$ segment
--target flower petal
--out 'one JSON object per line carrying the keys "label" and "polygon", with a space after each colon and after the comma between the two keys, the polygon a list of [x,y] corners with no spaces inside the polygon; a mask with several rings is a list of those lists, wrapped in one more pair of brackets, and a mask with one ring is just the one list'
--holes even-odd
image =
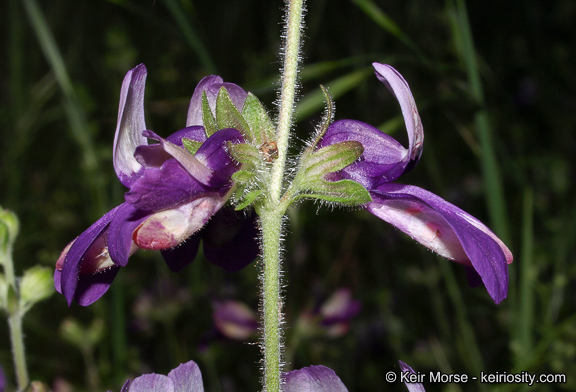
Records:
{"label": "flower petal", "polygon": [[74,299],[79,305],[84,306],[90,305],[103,296],[107,291],[114,280],[120,268],[119,266],[115,266],[109,268],[106,270],[93,274],[81,274],[75,292]]}
{"label": "flower petal", "polygon": [[133,232],[149,215],[149,213],[140,211],[128,203],[124,203],[118,207],[116,215],[110,224],[108,239],[108,251],[112,260],[116,265],[123,266],[127,265],[129,257],[136,252],[138,248],[132,239]]}
{"label": "flower petal", "polygon": [[[405,382],[405,384],[409,392],[426,392],[422,384],[420,383],[411,383]],[[399,364],[402,372],[408,372],[415,375],[415,371],[409,366],[405,363],[399,360]]]}
{"label": "flower petal", "polygon": [[393,138],[370,125],[356,120],[340,120],[331,124],[319,144],[319,148],[342,142],[349,141],[356,141],[361,143],[364,149],[360,159],[342,170],[342,178],[353,179],[369,189],[381,182],[395,181],[405,170],[404,158],[407,154],[407,150]]}
{"label": "flower petal", "polygon": [[174,392],[204,392],[202,376],[198,366],[193,360],[180,365],[169,373],[168,376],[173,382],[174,386]]}
{"label": "flower petal", "polygon": [[201,238],[200,233],[196,233],[178,246],[170,249],[161,250],[161,253],[165,260],[168,266],[172,272],[179,272],[193,261],[196,257],[198,251]]}
{"label": "flower petal", "polygon": [[258,254],[260,249],[257,241],[258,233],[256,226],[256,215],[254,212],[247,217],[239,216],[241,213],[236,212],[231,208],[224,208],[217,213],[202,232],[203,240],[203,248],[205,257],[212,263],[224,269],[229,272],[235,272],[239,271],[254,261]]}
{"label": "flower petal", "polygon": [[377,78],[392,92],[399,101],[408,133],[409,143],[408,153],[405,158],[406,172],[412,169],[419,159],[422,153],[424,134],[422,123],[411,91],[407,83],[400,73],[390,66],[385,64],[373,63]]}
{"label": "flower petal", "polygon": [[333,370],[321,365],[317,365],[303,368],[299,370],[294,370],[284,374],[285,380],[284,392],[347,392],[348,390]]}
{"label": "flower petal", "polygon": [[141,134],[146,128],[144,116],[144,96],[145,82],[147,74],[146,68],[142,63],[126,74],[123,82],[121,91],[118,117],[113,150],[113,162],[116,173],[121,183],[128,187],[134,181],[141,166],[134,157],[135,150],[138,146],[147,144],[147,139]]}
{"label": "flower petal", "polygon": [[508,273],[507,264],[512,263],[512,254],[499,238],[478,220],[460,209],[437,196],[418,187],[399,184],[384,184],[370,191],[374,201],[367,205],[366,209],[373,214],[400,229],[425,246],[446,258],[474,268],[481,278],[489,293],[496,303],[500,303],[507,296],[508,282]]}
{"label": "flower petal", "polygon": [[176,247],[205,225],[209,218],[227,201],[217,193],[205,193],[203,197],[198,198],[189,203],[184,204],[175,208],[155,213],[148,217],[134,230],[132,238],[139,248],[147,249],[162,250]]}
{"label": "flower petal", "polygon": [[[73,300],[77,288],[79,276],[82,268],[82,264],[86,262],[85,258],[94,244],[100,249],[101,243],[97,240],[106,234],[111,221],[114,217],[118,209],[118,206],[104,215],[85,231],[72,243],[68,249],[62,253],[66,252],[65,258],[62,264],[62,273],[60,281],[60,292],[63,293],[70,306]],[[95,257],[99,257],[101,253],[99,249],[95,249],[93,253]]]}
{"label": "flower petal", "polygon": [[202,97],[205,92],[210,106],[213,113],[215,112],[216,101],[217,95],[221,87],[225,87],[233,103],[240,112],[242,110],[247,94],[247,92],[237,85],[232,83],[225,83],[221,77],[215,75],[211,75],[203,78],[196,87],[190,102],[186,124],[188,126],[203,125],[202,110]]}
{"label": "flower petal", "polygon": [[168,377],[164,375],[156,374],[145,374],[134,379],[130,385],[129,392],[175,392],[173,381]]}
{"label": "flower petal", "polygon": [[181,204],[189,202],[194,199],[199,197],[206,193],[214,190],[192,178],[179,162],[172,158],[164,162],[161,167],[156,168],[152,167],[148,167],[141,171],[141,175],[132,185],[129,190],[125,195],[126,202],[131,204],[136,208],[140,210],[153,212],[173,208]]}

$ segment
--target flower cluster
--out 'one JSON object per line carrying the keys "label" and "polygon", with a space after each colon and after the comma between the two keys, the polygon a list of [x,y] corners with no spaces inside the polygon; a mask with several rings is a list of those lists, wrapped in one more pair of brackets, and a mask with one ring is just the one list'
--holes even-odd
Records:
{"label": "flower cluster", "polygon": [[[108,212],[66,247],[57,262],[54,278],[56,289],[65,296],[69,304],[74,300],[82,305],[90,305],[105,293],[121,267],[126,266],[129,257],[139,249],[161,250],[168,266],[177,272],[194,260],[201,239],[204,238],[204,252],[208,260],[230,271],[236,271],[253,261],[258,251],[254,219],[251,215],[246,219],[229,208],[222,208],[230,196],[233,185],[230,176],[239,169],[239,164],[227,153],[229,144],[244,143],[244,138],[238,130],[226,127],[208,135],[202,124],[202,98],[213,111],[219,91],[225,88],[233,105],[241,108],[247,96],[246,92],[236,85],[224,82],[217,76],[206,77],[199,83],[192,97],[185,127],[165,139],[146,128],[144,117],[144,89],[147,72],[142,64],[127,73],[122,86],[117,126],[114,142],[113,163],[118,179],[128,190],[125,195],[125,202]],[[157,144],[148,144],[148,140],[155,140]],[[214,215],[208,226],[201,230]]]}

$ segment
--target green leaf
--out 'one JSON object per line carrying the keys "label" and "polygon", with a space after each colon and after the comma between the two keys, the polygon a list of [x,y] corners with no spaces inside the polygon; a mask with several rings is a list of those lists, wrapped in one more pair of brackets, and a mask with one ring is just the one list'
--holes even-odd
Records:
{"label": "green leaf", "polygon": [[255,201],[259,196],[263,194],[263,190],[254,190],[247,193],[235,208],[236,211],[241,210],[247,207]]}
{"label": "green leaf", "polygon": [[206,92],[203,92],[202,99],[202,117],[205,130],[207,136],[209,137],[213,134],[218,131],[218,127],[209,104]]}
{"label": "green leaf", "polygon": [[250,141],[255,140],[254,136],[251,131],[250,128],[242,116],[240,112],[233,103],[226,89],[223,86],[219,91],[216,103],[216,122],[218,129],[233,128],[239,131]]}
{"label": "green leaf", "polygon": [[248,125],[254,138],[252,141],[257,144],[261,144],[274,139],[274,127],[273,123],[264,107],[255,95],[248,93],[241,114]]}
{"label": "green leaf", "polygon": [[186,138],[182,138],[182,141],[183,145],[190,154],[195,155],[196,153],[203,143],[190,139]]}
{"label": "green leaf", "polygon": [[347,206],[354,206],[363,205],[372,201],[372,199],[368,191],[360,184],[351,180],[343,180],[332,182],[322,180],[308,184],[310,193],[303,193],[297,196],[297,198],[317,199],[326,201],[333,202]]}

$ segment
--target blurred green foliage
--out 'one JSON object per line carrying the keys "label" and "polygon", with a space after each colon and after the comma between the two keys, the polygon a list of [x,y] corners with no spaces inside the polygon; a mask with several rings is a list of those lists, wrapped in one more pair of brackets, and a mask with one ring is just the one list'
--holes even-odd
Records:
{"label": "blurred green foliage", "polygon": [[[576,3],[570,0],[551,2],[527,0],[519,4],[492,0],[458,1],[310,0],[304,45],[299,124],[292,145],[296,153],[321,119],[322,97],[318,84],[330,86],[336,102],[336,118],[354,118],[376,125],[405,141],[398,105],[368,69],[373,61],[391,63],[411,85],[427,133],[424,154],[420,165],[401,181],[429,189],[485,221],[506,239],[516,258],[510,269],[510,298],[495,306],[483,288],[469,288],[462,268],[427,252],[384,223],[361,211],[331,211],[308,202],[291,209],[286,242],[286,342],[295,368],[321,363],[334,369],[351,391],[405,390],[401,384],[387,385],[383,376],[401,359],[417,370],[465,373],[478,376],[478,372],[568,373],[566,385],[538,385],[539,391],[576,389],[576,327],[575,256],[576,218],[574,156],[576,152],[576,28]],[[122,201],[123,188],[114,175],[111,158],[120,85],[125,72],[142,61],[149,69],[146,100],[147,126],[165,137],[184,126],[189,97],[199,79],[213,72],[252,91],[273,111],[277,88],[283,1],[114,0],[93,2],[5,0],[0,15],[4,53],[0,61],[0,205],[17,212],[22,226],[14,255],[17,274],[37,264],[53,267],[63,247],[109,209]],[[229,341],[216,334],[212,321],[211,299],[237,299],[257,308],[258,264],[228,275],[200,258],[179,275],[170,273],[158,253],[140,251],[123,270],[108,294],[90,308],[68,307],[61,296],[54,296],[31,310],[24,324],[31,377],[54,386],[70,383],[77,390],[119,389],[126,377],[152,371],[163,374],[190,358],[199,363],[208,391],[258,390],[258,347]],[[301,340],[290,326],[304,308],[320,302],[342,286],[350,288],[364,306],[344,338]],[[485,385],[473,382],[465,385],[426,384],[427,391],[519,391],[527,388],[520,384]],[[6,325],[0,322],[0,364],[12,375]],[[96,327],[98,336],[83,345],[75,342]],[[75,325],[76,337],[65,335]],[[493,201],[504,203],[495,211]]]}

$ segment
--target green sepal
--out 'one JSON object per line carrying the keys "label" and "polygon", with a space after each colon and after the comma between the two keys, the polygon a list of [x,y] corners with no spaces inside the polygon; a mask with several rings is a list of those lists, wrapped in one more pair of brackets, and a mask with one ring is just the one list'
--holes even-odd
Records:
{"label": "green sepal", "polygon": [[215,119],[209,104],[206,92],[203,92],[202,99],[202,115],[203,123],[206,135],[209,137],[213,134],[219,130],[217,124],[216,119]]}
{"label": "green sepal", "polygon": [[254,135],[252,135],[250,128],[240,112],[233,103],[226,89],[223,87],[219,90],[216,102],[216,122],[218,129],[233,128],[241,132],[244,137],[250,141],[254,140]]}
{"label": "green sepal", "polygon": [[245,170],[238,170],[238,171],[234,173],[231,177],[232,181],[236,184],[246,184],[250,182],[254,179],[255,175],[253,172]]}
{"label": "green sepal", "polygon": [[191,139],[185,138],[180,139],[182,140],[183,145],[190,154],[195,155],[198,150],[202,145],[203,143]]}
{"label": "green sepal", "polygon": [[[6,253],[11,251],[12,247],[16,240],[19,230],[19,221],[17,215],[11,211],[0,207],[0,252]],[[0,264],[4,259],[0,256]]]}
{"label": "green sepal", "polygon": [[251,134],[253,138],[252,141],[257,144],[261,144],[274,139],[274,127],[273,123],[264,107],[257,97],[251,93],[248,93],[241,114],[251,130]]}
{"label": "green sepal", "polygon": [[308,184],[308,189],[311,193],[303,193],[298,195],[297,198],[317,199],[336,203],[347,206],[354,206],[363,205],[372,201],[370,194],[362,185],[354,181],[345,179],[340,181],[330,182],[323,180],[312,182]]}
{"label": "green sepal", "polygon": [[253,203],[259,196],[263,194],[263,190],[253,190],[249,192],[248,192],[235,207],[235,210],[241,210],[247,207]]}
{"label": "green sepal", "polygon": [[49,297],[54,293],[53,272],[48,267],[34,266],[24,272],[19,289],[20,293],[20,305],[21,309],[27,309],[36,303]]}
{"label": "green sepal", "polygon": [[260,163],[261,159],[260,153],[258,149],[254,146],[250,144],[244,143],[240,143],[236,144],[228,142],[228,146],[231,156],[237,161],[242,164],[248,164],[256,166]]}
{"label": "green sepal", "polygon": [[313,180],[318,177],[324,177],[324,175],[343,169],[352,163],[362,155],[364,149],[361,143],[356,141],[346,141],[324,147],[302,157],[301,168],[304,176],[303,183],[305,184],[308,178]]}
{"label": "green sepal", "polygon": [[0,309],[7,309],[8,288],[8,284],[3,274],[0,273]]}

